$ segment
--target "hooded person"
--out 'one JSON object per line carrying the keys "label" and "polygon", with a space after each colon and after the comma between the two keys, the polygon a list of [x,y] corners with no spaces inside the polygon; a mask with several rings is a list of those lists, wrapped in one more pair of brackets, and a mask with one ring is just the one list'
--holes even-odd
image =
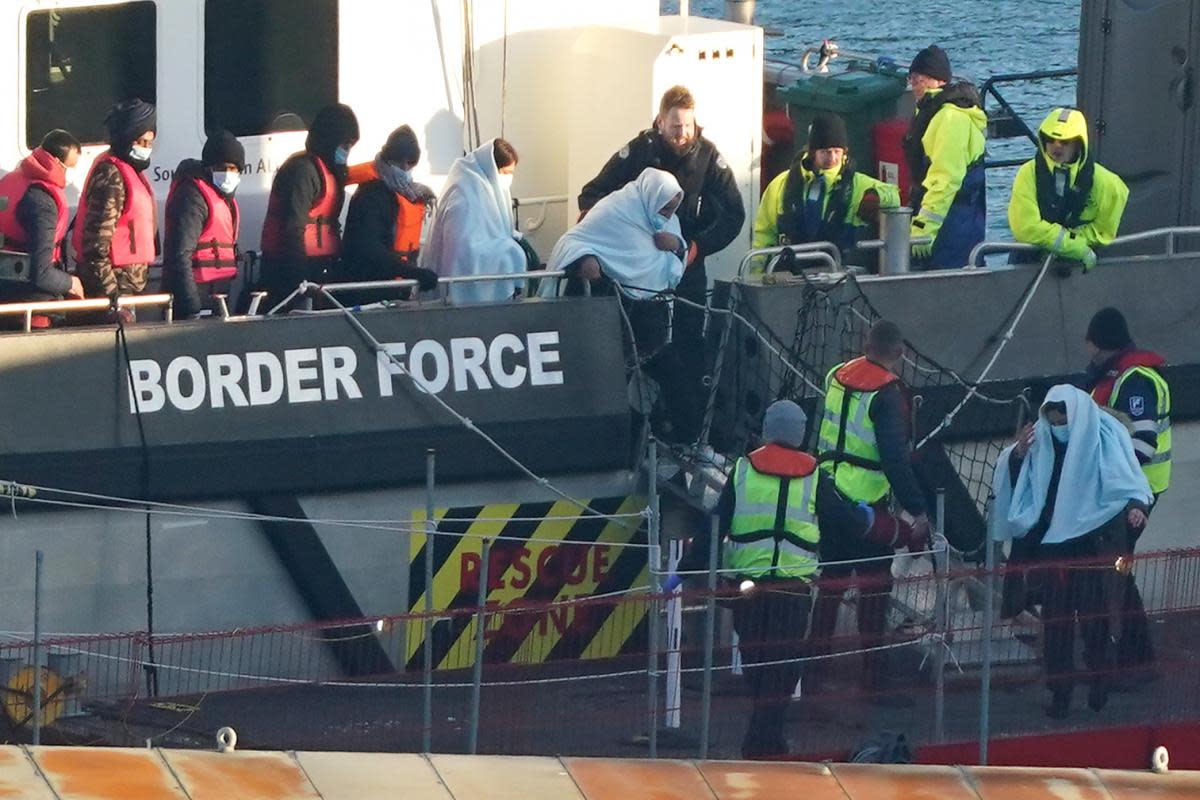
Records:
{"label": "hooded person", "polygon": [[683,197],[682,189],[674,176],[663,170],[647,167],[634,181],[601,199],[584,219],[560,238],[550,256],[547,269],[580,273],[581,277],[593,280],[607,279],[617,286],[621,292],[635,299],[648,299],[676,287],[683,275],[686,249],[676,211]]}
{"label": "hooded person", "polygon": [[913,209],[911,237],[930,237],[931,243],[913,245],[914,269],[958,268],[966,265],[971,249],[984,240],[986,224],[986,181],[984,161],[987,120],[977,89],[967,81],[954,80],[948,55],[942,48],[932,45],[918,52],[910,65],[909,80],[916,102],[916,112],[902,143],[911,178],[909,202]]}
{"label": "hooded person", "polygon": [[68,296],[82,299],[83,292],[80,280],[66,271],[62,245],[67,230],[69,217],[65,191],[66,171],[76,166],[82,147],[75,137],[62,129],[47,133],[39,145],[9,173],[0,179],[0,229],[6,249],[28,254],[29,262],[27,275],[18,280],[0,282],[0,301],[40,301],[61,299]]}
{"label": "hooded person", "polygon": [[1041,254],[1026,260],[1039,260],[1049,253],[1082,263],[1086,272],[1096,264],[1096,248],[1110,244],[1117,234],[1130,191],[1120,177],[1096,162],[1089,148],[1087,121],[1081,111],[1065,107],[1052,110],[1039,127],[1039,153],[1020,167],[1014,180],[1008,211],[1009,224],[1017,241],[1041,247]]}
{"label": "hooded person", "polygon": [[[407,124],[392,131],[375,159],[369,165],[352,168],[352,180],[357,176],[359,185],[349,203],[344,240],[345,257],[338,266],[338,279],[350,281],[385,281],[403,279],[418,280],[420,291],[431,291],[437,286],[437,274],[418,265],[420,245],[426,218],[431,215],[436,204],[436,197],[429,187],[413,180],[413,169],[420,161],[421,149],[415,133]],[[376,297],[366,294],[355,298],[355,302],[368,302]],[[382,299],[394,298],[396,294],[392,292],[377,297]]]}
{"label": "hooded person", "polygon": [[[493,139],[455,161],[450,170],[430,228],[428,239],[420,254],[420,265],[443,277],[494,274],[523,275],[529,264],[526,251],[518,241],[519,233],[515,230],[511,193],[511,182],[518,160],[515,150],[505,139]],[[453,304],[472,304],[510,300],[523,287],[523,281],[515,279],[449,285],[448,298]]]}
{"label": "hooded person", "polygon": [[853,247],[869,226],[877,224],[879,209],[900,207],[899,188],[857,171],[850,157],[848,134],[843,119],[835,114],[821,113],[814,117],[809,128],[807,147],[796,156],[788,170],[775,177],[766,188],[755,218],[752,245],[755,249],[830,240],[845,252]]}
{"label": "hooded person", "polygon": [[345,197],[349,152],[359,138],[359,125],[353,110],[344,104],[333,104],[320,109],[309,128],[304,150],[289,157],[276,173],[271,189],[262,234],[262,272],[259,285],[268,292],[268,308],[275,306],[305,281],[324,282],[341,252],[341,230],[340,217]]}
{"label": "hooded person", "polygon": [[113,105],[105,119],[110,148],[95,159],[84,183],[72,235],[72,247],[77,273],[88,297],[112,297],[142,292],[147,283],[150,263],[155,259],[158,249],[157,212],[153,190],[144,173],[149,165],[156,133],[156,108],[138,98]]}
{"label": "hooded person", "polygon": [[993,476],[994,501],[988,526],[993,540],[1020,539],[1037,547],[1039,562],[1065,562],[1043,569],[1044,661],[1052,700],[1046,714],[1059,720],[1068,714],[1074,682],[1074,645],[1077,614],[1084,645],[1084,659],[1089,678],[1088,705],[1098,712],[1106,704],[1115,653],[1108,643],[1121,641],[1125,577],[1114,568],[1115,558],[1128,554],[1130,534],[1144,527],[1153,494],[1136,458],[1128,431],[1115,417],[1103,412],[1086,392],[1065,384],[1050,388],[1036,422],[1025,427],[1017,441],[1000,453]]}
{"label": "hooded person", "polygon": [[166,204],[164,231],[163,288],[173,295],[174,314],[177,319],[196,317],[209,301],[215,291],[228,291],[230,284],[238,275],[238,238],[240,230],[240,213],[235,193],[246,165],[244,148],[238,139],[225,129],[211,132],[203,146],[200,159],[184,159],[175,169]]}

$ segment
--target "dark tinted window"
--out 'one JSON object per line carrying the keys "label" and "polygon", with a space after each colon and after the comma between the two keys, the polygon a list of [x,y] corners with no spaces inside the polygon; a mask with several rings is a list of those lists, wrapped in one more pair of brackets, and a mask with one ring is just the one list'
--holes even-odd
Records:
{"label": "dark tinted window", "polygon": [[33,149],[49,129],[65,128],[87,145],[107,142],[103,121],[108,108],[119,100],[137,97],[152,103],[156,101],[156,10],[154,2],[147,0],[122,4],[30,12],[26,21],[26,145]]}
{"label": "dark tinted window", "polygon": [[338,61],[338,2],[334,0],[205,0],[205,128],[225,128],[239,136],[303,129],[321,107],[337,101]]}

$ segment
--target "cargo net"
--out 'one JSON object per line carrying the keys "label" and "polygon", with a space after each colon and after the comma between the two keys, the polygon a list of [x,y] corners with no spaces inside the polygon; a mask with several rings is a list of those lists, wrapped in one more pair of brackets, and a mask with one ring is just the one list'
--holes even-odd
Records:
{"label": "cargo net", "polygon": [[[727,312],[712,315],[723,320],[709,327],[717,341],[706,431],[713,451],[728,458],[740,455],[757,444],[763,411],[773,400],[790,399],[800,404],[809,415],[808,448],[815,453],[826,373],[838,364],[861,354],[866,331],[880,316],[851,276],[829,283],[807,282],[787,340],[756,316],[750,305],[736,302],[736,286]],[[922,353],[918,343],[910,342],[899,373],[911,391],[914,467],[932,510],[938,489],[946,491],[946,536],[967,561],[982,558],[992,474],[998,455],[1013,439],[1016,427],[1029,416],[1028,390],[1015,386],[1006,393],[987,391]],[[981,355],[992,354],[1005,341],[998,334]],[[1006,325],[1020,312],[1015,307]]]}

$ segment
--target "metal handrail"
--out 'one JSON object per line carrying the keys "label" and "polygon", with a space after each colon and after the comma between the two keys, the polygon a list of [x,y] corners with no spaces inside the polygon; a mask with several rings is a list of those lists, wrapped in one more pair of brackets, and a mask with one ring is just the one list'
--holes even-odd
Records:
{"label": "metal handrail", "polygon": [[[1200,226],[1173,226],[1153,229],[1117,237],[1105,247],[1112,247],[1146,241],[1165,239],[1165,255],[1173,256],[1178,254],[1176,240],[1180,236],[1200,236]],[[1044,249],[1035,245],[1016,242],[984,241],[972,248],[966,268],[980,268],[979,258],[983,255],[1001,252],[1035,252]]]}
{"label": "metal handrail", "polygon": [[985,241],[976,245],[971,251],[968,258],[968,262],[963,268],[968,269],[973,269],[987,265],[979,262],[980,257],[991,253],[1008,252],[1036,252],[1042,249],[1034,245],[1016,242]]}
{"label": "metal handrail", "polygon": [[[78,300],[46,301],[0,304],[0,316],[24,314],[24,332],[32,331],[32,319],[35,314],[66,314],[85,311],[101,311],[111,308],[112,302],[107,298],[90,298]],[[145,306],[165,308],[164,319],[167,323],[173,322],[172,295],[168,293],[163,294],[118,296],[116,302],[119,308],[133,308]]]}
{"label": "metal handrail", "polygon": [[[827,241],[807,243],[752,249],[745,254],[740,263],[737,274],[738,278],[744,277],[750,262],[759,257],[775,255],[790,249],[797,256],[806,256],[800,260],[821,260],[829,264],[831,271],[842,271],[842,255],[840,250],[834,243]],[[812,258],[807,255],[813,253],[822,253],[826,258]]]}
{"label": "metal handrail", "polygon": [[[829,253],[824,251],[802,251],[793,254],[794,260],[802,262],[821,262],[829,266],[831,272],[841,271],[841,266],[837,264]],[[764,271],[764,276],[773,274],[780,260],[779,258],[769,260]]]}

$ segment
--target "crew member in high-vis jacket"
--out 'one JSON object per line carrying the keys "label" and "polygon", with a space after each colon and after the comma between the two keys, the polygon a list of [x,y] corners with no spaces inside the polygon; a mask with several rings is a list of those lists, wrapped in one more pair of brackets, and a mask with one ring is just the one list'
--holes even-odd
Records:
{"label": "crew member in high-vis jacket", "polygon": [[1055,108],[1039,127],[1040,153],[1020,167],[1014,180],[1008,212],[1009,223],[1016,241],[1036,245],[1046,253],[1081,262],[1087,271],[1096,264],[1096,248],[1109,244],[1116,237],[1129,192],[1121,178],[1096,162],[1089,149],[1087,122],[1082,112],[1072,108]]}
{"label": "crew member in high-vis jacket", "polygon": [[[1090,321],[1085,339],[1090,357],[1085,386],[1097,404],[1116,413],[1130,431],[1134,452],[1155,498],[1147,513],[1151,512],[1170,484],[1172,453],[1170,388],[1160,372],[1166,361],[1156,352],[1138,349],[1134,343],[1123,315],[1115,307],[1107,307],[1097,312]],[[1122,671],[1113,682],[1117,688],[1134,685],[1154,676],[1149,668],[1155,659],[1149,627],[1138,588],[1131,573],[1126,580],[1124,629],[1117,647],[1117,662]],[[1143,529],[1132,529],[1128,548],[1133,551]]]}
{"label": "crew member in high-vis jacket", "polygon": [[[861,591],[857,622],[863,649],[875,648],[883,644],[887,608],[892,586],[891,560],[896,548],[926,541],[930,532],[925,495],[915,475],[911,460],[910,400],[896,369],[902,360],[905,344],[899,328],[888,320],[874,322],[866,337],[864,355],[834,367],[827,375],[823,416],[819,431],[819,457],[822,469],[834,478],[837,489],[847,499],[872,506],[881,519],[895,506],[901,511],[892,518],[893,537],[868,541],[847,537],[822,542],[823,559],[840,563],[829,567],[826,576],[846,578],[857,573]],[[865,654],[863,683],[876,703],[899,704],[911,702],[908,698],[890,693],[885,649]],[[821,642],[833,634],[841,599],[840,593],[827,593],[819,600],[814,621],[814,638]]]}
{"label": "crew member in high-vis jacket", "polygon": [[[821,543],[825,537],[857,539],[875,534],[876,527],[890,537],[890,526],[876,519],[872,508],[846,499],[836,490],[830,475],[819,469],[816,458],[802,451],[808,419],[800,406],[789,400],[778,400],[766,409],[762,425],[763,445],[736,461],[717,506],[718,523],[725,542],[721,553],[722,571],[742,590],[732,609],[753,711],[742,746],[743,758],[765,758],[788,753],[784,732],[787,710],[808,652],[806,640],[812,604],[812,582],[819,576]],[[706,570],[711,550],[710,536],[697,536],[678,566],[681,574]],[[678,578],[667,583],[670,591]]]}
{"label": "crew member in high-vis jacket", "polygon": [[853,247],[863,232],[878,222],[878,213],[881,208],[896,208],[901,204],[898,188],[857,171],[850,157],[848,137],[844,120],[835,114],[822,113],[815,116],[809,128],[807,148],[797,155],[789,170],[778,175],[768,185],[758,209],[753,228],[753,248],[762,248],[819,241],[831,241],[844,251]]}
{"label": "crew member in high-vis jacket", "polygon": [[911,65],[908,78],[917,102],[915,116],[904,139],[904,150],[912,181],[909,200],[914,213],[911,229],[912,238],[931,237],[931,243],[913,245],[914,269],[958,268],[967,264],[971,250],[984,239],[986,223],[985,134],[987,121],[977,89],[967,81],[953,81],[948,55],[939,47],[932,45],[918,52]]}

